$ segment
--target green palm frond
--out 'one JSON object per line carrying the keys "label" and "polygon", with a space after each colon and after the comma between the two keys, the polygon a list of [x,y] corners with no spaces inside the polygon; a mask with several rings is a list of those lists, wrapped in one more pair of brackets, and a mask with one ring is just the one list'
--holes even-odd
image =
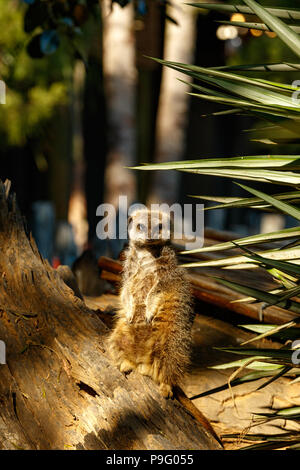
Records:
{"label": "green palm frond", "polygon": [[[197,8],[206,9],[213,11],[218,11],[226,13],[241,13],[249,15],[254,13],[251,7],[243,4],[235,4],[213,3],[204,3],[188,3],[186,4]],[[265,10],[276,17],[283,19],[291,20],[300,21],[300,9],[296,8],[272,7],[265,8]]]}
{"label": "green palm frond", "polygon": [[[264,209],[272,207],[272,205],[267,203],[262,199],[258,197],[247,198],[235,197],[219,197],[204,195],[190,195],[190,197],[201,199],[213,202],[220,202],[220,205],[206,207],[204,210],[209,210],[229,208],[241,208],[246,207],[259,208]],[[291,191],[286,193],[281,193],[273,195],[273,198],[280,200],[284,200],[290,202],[300,202],[300,191]]]}
{"label": "green palm frond", "polygon": [[[292,356],[295,351],[290,345],[292,340],[299,338],[300,304],[297,300],[300,290],[300,225],[300,155],[277,155],[248,156],[192,160],[149,164],[133,168],[140,171],[178,171],[233,179],[291,186],[291,190],[271,195],[244,185],[239,186],[250,193],[250,197],[191,196],[216,203],[204,210],[239,208],[251,208],[275,211],[295,218],[295,227],[264,234],[258,234],[193,250],[181,252],[185,256],[229,250],[238,247],[244,250],[244,254],[217,259],[193,259],[181,266],[192,268],[212,267],[239,269],[260,267],[270,273],[279,286],[269,292],[218,277],[214,277],[219,283],[246,296],[242,301],[254,299],[267,305],[275,305],[294,313],[295,319],[283,325],[248,325],[244,326],[258,335],[244,343],[243,347],[217,349],[247,357],[224,364],[219,364],[215,369],[226,369],[234,367],[253,369],[243,377],[234,379],[230,386],[236,386],[265,377],[268,378],[258,389],[265,387],[285,374],[300,376],[300,366],[293,363]],[[214,67],[205,67],[158,59],[152,59],[178,72],[178,79],[187,85],[184,75],[192,79],[190,95],[220,105],[220,109],[211,115],[246,114],[260,120],[259,126],[251,130],[251,138],[275,148],[282,144],[300,144],[300,106],[297,98],[299,90],[295,85],[257,78],[257,72],[294,72],[300,70],[300,8],[282,8],[275,6],[263,7],[254,0],[243,0],[240,5],[224,3],[187,3],[197,8],[222,12],[228,15],[236,12],[248,15],[245,22],[224,20],[220,22],[242,28],[248,28],[275,32],[280,40],[294,53],[295,59],[288,62]],[[300,448],[300,437],[290,433],[277,436],[252,435],[247,437],[255,443],[243,449],[280,448]],[[288,346],[280,349],[246,348],[246,344],[271,336],[280,341],[288,341]],[[300,419],[300,408],[260,414],[260,419]],[[267,242],[269,244],[275,243],[274,248],[253,253],[246,248]],[[194,399],[229,388],[228,383],[192,397]],[[283,246],[283,241],[290,241],[289,246]]]}

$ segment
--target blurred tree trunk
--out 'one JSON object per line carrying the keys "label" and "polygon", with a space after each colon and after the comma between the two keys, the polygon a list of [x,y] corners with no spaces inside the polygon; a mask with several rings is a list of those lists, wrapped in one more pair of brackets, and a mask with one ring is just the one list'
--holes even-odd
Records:
{"label": "blurred tree trunk", "polygon": [[151,380],[133,372],[126,378],[111,362],[105,351],[105,339],[108,329],[95,312],[88,309],[69,278],[70,269],[54,270],[41,256],[32,237],[24,231],[24,220],[16,206],[16,197],[9,194],[9,182],[0,182],[0,339],[6,344],[6,364],[0,364],[0,449],[122,449],[126,450],[143,449],[216,449],[221,448],[214,437],[175,400],[166,400],[160,396],[158,388]]}
{"label": "blurred tree trunk", "polygon": [[[70,102],[59,106],[56,111],[47,128],[47,137],[44,144],[45,154],[49,167],[48,176],[49,200],[51,205],[41,206],[35,203],[33,226],[35,232],[38,247],[47,246],[49,237],[50,230],[54,232],[54,242],[53,251],[47,252],[43,251],[44,255],[48,257],[50,261],[71,265],[77,255],[77,251],[72,228],[68,221],[69,201],[70,197],[73,165],[72,154],[72,106]],[[54,215],[51,209],[52,202],[54,206]],[[43,223],[39,222],[44,219]]]}
{"label": "blurred tree trunk", "polygon": [[[138,73],[137,102],[137,159],[139,164],[152,162],[155,148],[155,130],[161,82],[161,66],[156,62],[147,57],[162,57],[163,53],[165,14],[165,5],[160,3],[156,0],[149,0],[147,3],[147,9],[144,15],[137,19],[135,25],[136,46],[137,54],[136,60]],[[145,203],[149,190],[149,185],[151,176],[149,172],[140,172],[138,175],[138,191],[139,201]]]}
{"label": "blurred tree trunk", "polygon": [[68,208],[70,191],[72,168],[72,125],[71,106],[68,104],[63,104],[57,108],[57,110],[47,129],[48,137],[45,146],[45,152],[48,158],[49,170],[49,199],[54,202],[56,218],[62,221],[67,221],[68,217]]}
{"label": "blurred tree trunk", "polygon": [[96,234],[96,225],[98,221],[96,214],[96,210],[99,204],[103,203],[104,193],[104,175],[106,166],[107,150],[107,118],[103,71],[103,23],[101,11],[100,12],[98,21],[93,22],[87,57],[87,65],[85,79],[83,98],[83,129],[85,169],[85,190],[87,201],[87,215],[89,226],[88,240],[94,245]]}
{"label": "blurred tree trunk", "polygon": [[84,184],[85,180],[85,161],[82,114],[83,100],[83,93],[85,78],[85,68],[83,62],[79,60],[75,63],[73,77],[73,110],[72,114],[73,118],[73,175],[70,199],[69,206],[68,219],[73,229],[75,242],[77,247],[80,254],[86,245],[88,240],[88,235],[87,210]]}
{"label": "blurred tree trunk", "polygon": [[[186,92],[189,91],[189,87],[176,79],[179,78],[189,81],[187,76],[182,76],[177,72],[167,67],[163,67],[163,71],[156,130],[156,144],[155,161],[158,162],[180,160],[183,156],[185,145],[185,138],[188,116],[189,97]],[[189,6],[184,4],[179,0],[173,0],[171,6],[167,6],[167,14],[178,21],[178,25],[166,19],[165,33],[164,54],[164,59],[177,62],[192,63],[194,58],[194,54],[196,31],[196,15],[193,9]],[[171,203],[177,200],[178,196],[178,176],[176,172],[155,172],[149,200],[152,202],[158,202],[162,201]]]}
{"label": "blurred tree trunk", "polygon": [[132,165],[135,161],[135,143],[136,139],[135,126],[135,111],[136,103],[135,99],[136,89],[135,49],[134,30],[134,12],[132,2],[122,9],[116,2],[111,5],[110,0],[101,1],[103,24],[103,64],[104,88],[106,95],[108,127],[108,145],[107,164],[105,172],[105,201],[117,206],[119,195],[127,195],[130,203],[135,197],[135,174],[123,167]]}

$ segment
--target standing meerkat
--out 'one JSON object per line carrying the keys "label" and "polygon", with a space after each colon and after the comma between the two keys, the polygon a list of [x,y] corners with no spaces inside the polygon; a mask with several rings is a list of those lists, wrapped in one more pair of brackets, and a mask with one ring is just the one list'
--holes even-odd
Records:
{"label": "standing meerkat", "polygon": [[180,383],[189,361],[191,342],[191,329],[193,320],[191,296],[191,290],[183,269],[177,266],[176,253],[170,245],[170,219],[168,215],[161,212],[145,209],[134,212],[128,221],[129,246],[125,254],[120,299],[121,305],[115,326],[109,338],[109,349],[116,364],[124,374],[135,369],[142,374],[149,376],[160,386],[161,394],[166,397],[173,397],[172,388]]}

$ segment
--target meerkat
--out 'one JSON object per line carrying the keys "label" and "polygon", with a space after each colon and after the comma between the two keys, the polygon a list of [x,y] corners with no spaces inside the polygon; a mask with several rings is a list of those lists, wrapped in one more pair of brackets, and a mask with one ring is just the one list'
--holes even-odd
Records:
{"label": "meerkat", "polygon": [[136,369],[139,373],[149,376],[159,385],[161,394],[166,398],[173,397],[173,387],[179,385],[189,362],[191,342],[191,330],[193,319],[191,288],[186,278],[184,270],[178,266],[175,252],[170,243],[170,220],[169,216],[161,212],[156,212],[144,209],[138,210],[129,217],[128,222],[129,245],[125,255],[120,296],[120,306],[115,326],[109,338],[109,348],[115,363],[123,373],[127,373]]}

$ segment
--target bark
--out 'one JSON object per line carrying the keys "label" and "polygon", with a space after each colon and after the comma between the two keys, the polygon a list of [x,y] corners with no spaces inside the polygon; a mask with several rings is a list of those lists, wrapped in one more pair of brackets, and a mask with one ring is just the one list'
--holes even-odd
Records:
{"label": "bark", "polygon": [[[40,255],[34,241],[24,228],[24,221],[16,206],[16,198],[9,194],[9,184],[0,182],[0,338],[5,343],[7,354],[5,365],[0,365],[0,449],[216,449],[220,447],[214,437],[176,400],[165,400],[159,394],[157,387],[151,380],[134,373],[126,377],[113,366],[105,351],[105,338],[109,330],[96,314],[66,285],[58,271],[54,270]],[[71,286],[75,279],[69,279],[69,273],[62,274]]]}

